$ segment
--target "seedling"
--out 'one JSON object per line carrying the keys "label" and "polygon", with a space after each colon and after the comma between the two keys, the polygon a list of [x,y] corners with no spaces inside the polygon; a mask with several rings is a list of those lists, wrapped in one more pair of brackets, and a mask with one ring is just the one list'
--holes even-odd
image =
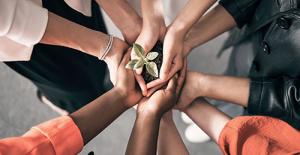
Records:
{"label": "seedling", "polygon": [[128,62],[128,63],[126,66],[127,69],[130,69],[135,70],[144,67],[144,64],[148,73],[152,76],[157,78],[158,76],[158,69],[157,65],[153,60],[157,58],[159,54],[158,52],[150,52],[146,55],[144,50],[143,47],[138,44],[133,44],[133,48],[134,54],[135,54],[137,58],[134,59]]}

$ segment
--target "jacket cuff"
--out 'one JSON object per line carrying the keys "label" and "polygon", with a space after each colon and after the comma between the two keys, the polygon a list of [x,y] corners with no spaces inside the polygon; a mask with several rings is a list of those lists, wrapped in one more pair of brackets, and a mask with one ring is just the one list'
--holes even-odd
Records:
{"label": "jacket cuff", "polygon": [[254,114],[259,113],[261,106],[261,98],[262,94],[263,84],[260,79],[251,79],[250,82],[249,98],[248,103],[248,107],[247,107],[249,115],[250,114]]}
{"label": "jacket cuff", "polygon": [[31,47],[39,42],[42,38],[45,32],[47,26],[48,20],[48,10],[31,1],[25,0],[27,1],[21,0],[23,1],[18,1],[18,3],[15,10],[16,10],[11,28],[7,35],[7,37],[21,44],[26,46]]}
{"label": "jacket cuff", "polygon": [[256,8],[257,0],[244,1],[236,0],[220,0],[219,3],[220,5],[224,7],[227,12],[233,17],[238,27],[241,28],[247,23],[249,22],[253,15]]}
{"label": "jacket cuff", "polygon": [[69,116],[63,116],[58,118],[41,124],[32,128],[37,130],[47,137],[51,143],[57,155],[58,154],[77,154],[82,150],[84,143],[83,145],[83,140],[79,129],[73,121]]}

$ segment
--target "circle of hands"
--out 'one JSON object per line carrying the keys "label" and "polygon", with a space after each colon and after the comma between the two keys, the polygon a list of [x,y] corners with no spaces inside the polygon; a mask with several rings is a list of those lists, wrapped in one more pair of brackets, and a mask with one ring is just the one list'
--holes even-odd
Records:
{"label": "circle of hands", "polygon": [[[185,47],[184,41],[186,36],[178,34],[174,28],[172,28],[172,24],[167,27],[165,23],[162,8],[162,6],[157,8],[157,14],[150,12],[146,9],[142,10],[143,18],[139,16],[139,19],[132,20],[128,19],[128,27],[121,31],[125,40],[126,41],[116,38],[106,62],[108,65],[111,80],[114,86],[121,89],[130,101],[125,103],[133,103],[127,106],[131,107],[138,103],[138,112],[144,109],[152,110],[163,113],[171,109],[175,106],[175,108],[182,110],[188,106],[183,103],[191,103],[194,99],[191,94],[192,92],[192,84],[186,83],[184,87],[187,71],[186,53],[189,48]],[[142,70],[141,68],[134,70],[126,69],[125,67],[128,62],[136,57],[132,51],[133,49],[129,47],[134,43],[138,44],[142,46],[146,55],[153,48],[158,41],[163,42],[163,62],[159,74],[159,79],[158,79],[146,84],[142,76],[141,77]],[[152,104],[144,104],[146,103],[154,103]]]}

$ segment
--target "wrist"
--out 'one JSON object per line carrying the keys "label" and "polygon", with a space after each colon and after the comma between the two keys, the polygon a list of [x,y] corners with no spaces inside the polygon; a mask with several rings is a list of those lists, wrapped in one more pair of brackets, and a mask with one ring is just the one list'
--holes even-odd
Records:
{"label": "wrist", "polygon": [[125,88],[120,88],[122,87],[115,86],[113,89],[117,95],[116,96],[120,98],[122,100],[122,104],[128,109],[132,107],[138,103],[142,97],[143,96],[134,90],[130,90],[130,91]]}
{"label": "wrist", "polygon": [[[115,63],[115,61],[114,57],[118,55],[119,54],[115,52],[123,52],[129,48],[127,44],[123,41],[120,39],[116,37],[114,37],[112,43],[111,48],[108,52],[106,56],[103,60],[108,64],[113,63]],[[107,36],[107,41],[104,43],[106,43],[104,47],[104,49],[103,47],[100,53],[99,51],[100,56],[104,54],[104,51],[105,49],[108,45],[109,40],[109,36]]]}
{"label": "wrist", "polygon": [[163,114],[164,113],[162,113],[157,110],[143,109],[145,110],[139,111],[138,110],[137,117],[143,117],[155,119],[161,119]]}
{"label": "wrist", "polygon": [[170,113],[166,113],[162,116],[161,120],[161,124],[166,125],[164,124],[169,124],[173,123],[173,120],[172,113],[168,114]]}
{"label": "wrist", "polygon": [[98,57],[103,53],[102,49],[104,49],[106,45],[107,41],[108,43],[109,38],[108,36],[100,32],[95,31],[95,32],[92,33],[88,39],[82,39],[77,43],[76,44],[80,46],[79,49],[80,51],[84,51],[88,54],[93,56]]}
{"label": "wrist", "polygon": [[210,81],[209,83],[210,79],[210,76],[207,74],[201,73],[197,73],[197,79],[199,80],[196,80],[196,85],[198,89],[196,90],[197,94],[198,95],[194,97],[196,98],[201,97],[207,97],[208,91],[209,93]]}
{"label": "wrist", "polygon": [[169,26],[169,31],[171,31],[176,37],[178,36],[184,39],[188,32],[188,29],[187,29],[185,24],[184,23],[180,21],[175,21],[177,22],[172,23],[170,27]]}
{"label": "wrist", "polygon": [[116,98],[121,101],[123,102],[118,102],[122,104],[125,109],[128,109],[132,106],[128,106],[132,104],[128,103],[131,101],[127,98],[129,97],[126,91],[120,88],[116,87],[115,87],[111,90],[113,93],[115,98]]}

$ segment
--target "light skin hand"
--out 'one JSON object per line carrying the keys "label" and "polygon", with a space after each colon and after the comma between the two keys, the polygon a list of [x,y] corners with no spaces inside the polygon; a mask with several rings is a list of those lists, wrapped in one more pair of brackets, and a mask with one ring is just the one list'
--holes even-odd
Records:
{"label": "light skin hand", "polygon": [[[183,40],[180,41],[180,37],[178,36],[174,37],[176,36],[168,35],[171,34],[167,32],[164,43],[163,52],[164,50],[163,63],[160,72],[160,78],[147,84],[147,89],[149,89],[156,86],[166,82],[168,80],[177,72],[182,68],[186,59],[186,57],[183,57],[182,53],[183,49]],[[164,52],[166,51],[173,51],[171,52]]]}
{"label": "light skin hand", "polygon": [[[184,55],[183,51],[184,47],[184,43],[185,37],[187,33],[190,29],[200,18],[208,9],[211,6],[217,1],[215,0],[205,0],[201,1],[197,0],[190,0],[186,5],[184,8],[169,27],[166,34],[164,42],[164,55],[162,67],[160,71],[160,76],[161,82],[167,80],[174,75],[177,71],[181,69],[183,65]],[[156,85],[151,85],[148,87],[152,87]],[[195,11],[190,11],[190,10],[194,10]]]}
{"label": "light skin hand", "polygon": [[[166,28],[164,20],[163,7],[161,0],[150,0],[152,1],[146,0],[141,0],[141,7],[143,18],[143,25],[142,30],[140,34],[135,42],[143,47],[146,53],[150,52],[150,51],[154,46],[158,40],[163,40],[165,34]],[[142,68],[136,70],[136,79],[138,82],[141,88],[144,95],[146,96],[147,92],[146,84],[144,80],[140,75],[142,72]],[[137,57],[133,51],[132,54],[131,58],[133,59],[137,58]]]}
{"label": "light skin hand", "polygon": [[[148,84],[147,83],[147,87],[149,85],[156,85],[156,86],[152,88],[151,86],[147,93],[147,97],[151,96],[155,91],[165,85],[166,82],[160,81],[160,79],[157,80],[155,80],[153,81]],[[187,60],[185,59],[183,68],[182,68],[181,72],[185,72],[186,74],[187,70]]]}

